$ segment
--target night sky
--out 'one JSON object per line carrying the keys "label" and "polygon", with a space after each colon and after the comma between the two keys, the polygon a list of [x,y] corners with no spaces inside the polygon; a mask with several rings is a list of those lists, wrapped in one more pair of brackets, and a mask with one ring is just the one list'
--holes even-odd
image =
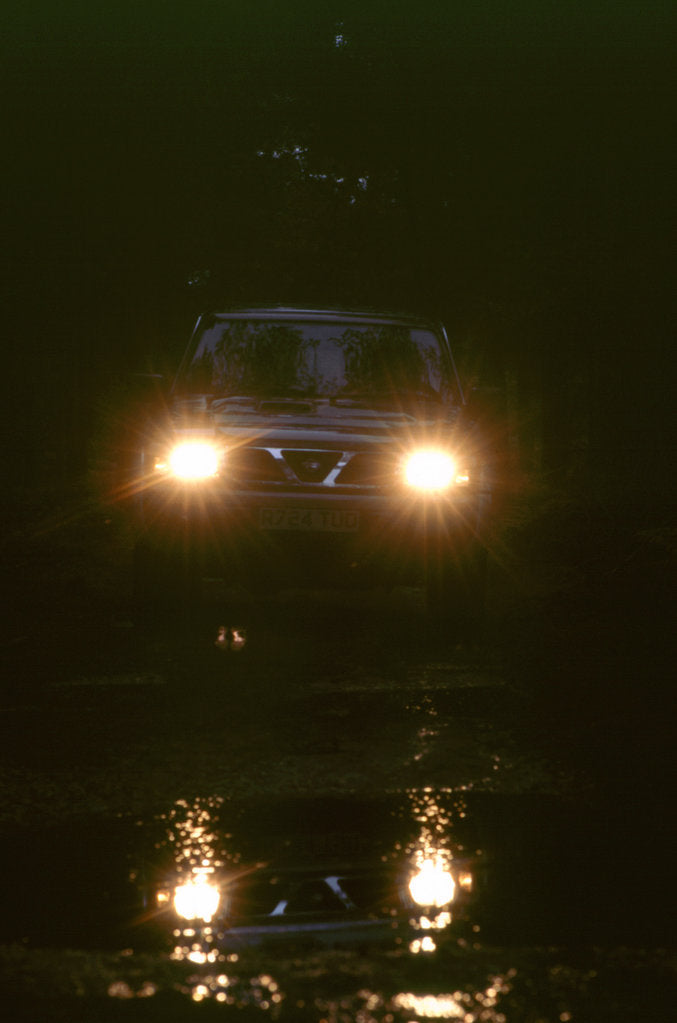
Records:
{"label": "night sky", "polygon": [[[93,405],[115,374],[172,366],[200,303],[307,302],[407,307],[440,313],[492,382],[512,373],[524,390],[537,389],[552,412],[554,433],[573,399],[585,406],[586,429],[600,449],[615,439],[619,464],[630,439],[644,451],[668,450],[674,332],[677,9],[673,3],[549,2],[276,2],[106,3],[36,0],[2,6],[2,52],[5,330],[9,359],[6,438],[16,480],[77,473],[85,463]],[[212,287],[209,300],[186,286],[196,272]]]}

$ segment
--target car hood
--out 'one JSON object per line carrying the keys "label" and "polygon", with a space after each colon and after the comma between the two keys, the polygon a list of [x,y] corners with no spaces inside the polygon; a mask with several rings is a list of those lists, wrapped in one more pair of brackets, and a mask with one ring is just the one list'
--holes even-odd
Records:
{"label": "car hood", "polygon": [[357,444],[393,440],[442,426],[450,427],[454,420],[443,406],[431,402],[412,405],[411,409],[397,408],[385,400],[319,399],[231,397],[208,402],[203,399],[182,400],[176,404],[175,411],[180,418],[200,413],[212,429],[229,436],[235,435],[242,439],[279,436],[287,443],[308,442],[342,446],[351,441]]}

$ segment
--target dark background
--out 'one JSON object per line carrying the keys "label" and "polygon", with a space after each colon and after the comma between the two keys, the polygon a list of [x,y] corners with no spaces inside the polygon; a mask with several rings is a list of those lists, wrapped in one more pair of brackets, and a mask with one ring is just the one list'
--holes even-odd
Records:
{"label": "dark background", "polygon": [[[189,0],[6,0],[0,11],[2,436],[2,691],[4,821],[110,815],[132,797],[150,805],[188,791],[209,792],[232,771],[249,795],[278,777],[281,753],[302,757],[302,768],[281,781],[293,789],[355,732],[364,745],[357,765],[371,786],[447,785],[493,753],[538,793],[545,761],[568,797],[588,803],[600,826],[615,821],[619,853],[602,842],[586,882],[619,877],[618,917],[633,903],[664,921],[652,939],[665,947],[674,915],[670,868],[675,858],[675,482],[673,442],[677,7],[672,0],[633,4],[599,0]],[[255,610],[247,649],[236,667],[214,647],[212,624],[143,623],[131,607],[131,543],[109,501],[110,469],[140,410],[139,370],[172,374],[198,310],[214,302],[394,306],[443,317],[467,384],[479,387],[499,464],[498,517],[490,548],[486,636],[464,651],[430,644],[408,604],[393,623],[387,600],[336,612],[312,600]],[[604,1018],[674,1019],[673,970],[664,980],[635,947],[618,957],[599,998]],[[10,985],[39,999],[44,993],[21,958],[10,961]],[[573,839],[558,844],[564,874],[590,850]],[[337,772],[345,788],[353,786],[355,753],[349,743]],[[547,962],[547,985],[554,985],[559,1018],[562,971]],[[575,952],[584,993],[598,972]],[[426,761],[408,758],[440,726]],[[63,959],[43,991],[62,990]],[[628,976],[642,1010],[627,1010]],[[646,1008],[646,998],[670,1002],[665,1014]],[[533,1008],[532,972],[521,980]],[[637,920],[623,918],[622,942]],[[416,702],[406,686],[416,670]]]}
{"label": "dark background", "polygon": [[403,307],[444,317],[468,379],[496,390],[514,467],[551,488],[663,517],[674,497],[671,458],[676,147],[674,141],[676,16],[673,3],[547,2],[290,2],[92,3],[37,1],[4,5],[2,19],[3,195],[5,210],[2,255],[6,476],[13,497],[67,489],[87,472],[103,406],[109,409],[127,375],[142,369],[171,371],[201,304],[249,302],[322,303]]}

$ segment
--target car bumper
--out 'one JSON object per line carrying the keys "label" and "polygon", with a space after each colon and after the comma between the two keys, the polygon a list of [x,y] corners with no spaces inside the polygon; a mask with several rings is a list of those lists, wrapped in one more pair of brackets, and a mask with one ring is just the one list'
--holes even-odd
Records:
{"label": "car bumper", "polygon": [[483,503],[476,492],[463,491],[448,497],[422,498],[405,495],[370,496],[342,494],[252,492],[232,491],[218,486],[184,487],[170,482],[157,487],[144,501],[141,525],[145,537],[157,546],[178,548],[200,562],[204,574],[230,577],[234,579],[297,580],[413,582],[421,579],[430,560],[438,557],[441,550],[459,553],[481,534]]}

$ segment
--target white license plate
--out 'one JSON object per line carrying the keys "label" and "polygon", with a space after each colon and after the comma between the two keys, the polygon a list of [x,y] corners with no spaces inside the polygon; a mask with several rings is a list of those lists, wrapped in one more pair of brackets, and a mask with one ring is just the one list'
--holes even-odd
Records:
{"label": "white license plate", "polygon": [[291,508],[261,508],[259,514],[259,524],[262,529],[271,530],[319,531],[338,532],[356,532],[359,526],[359,512],[344,510],[303,509]]}

